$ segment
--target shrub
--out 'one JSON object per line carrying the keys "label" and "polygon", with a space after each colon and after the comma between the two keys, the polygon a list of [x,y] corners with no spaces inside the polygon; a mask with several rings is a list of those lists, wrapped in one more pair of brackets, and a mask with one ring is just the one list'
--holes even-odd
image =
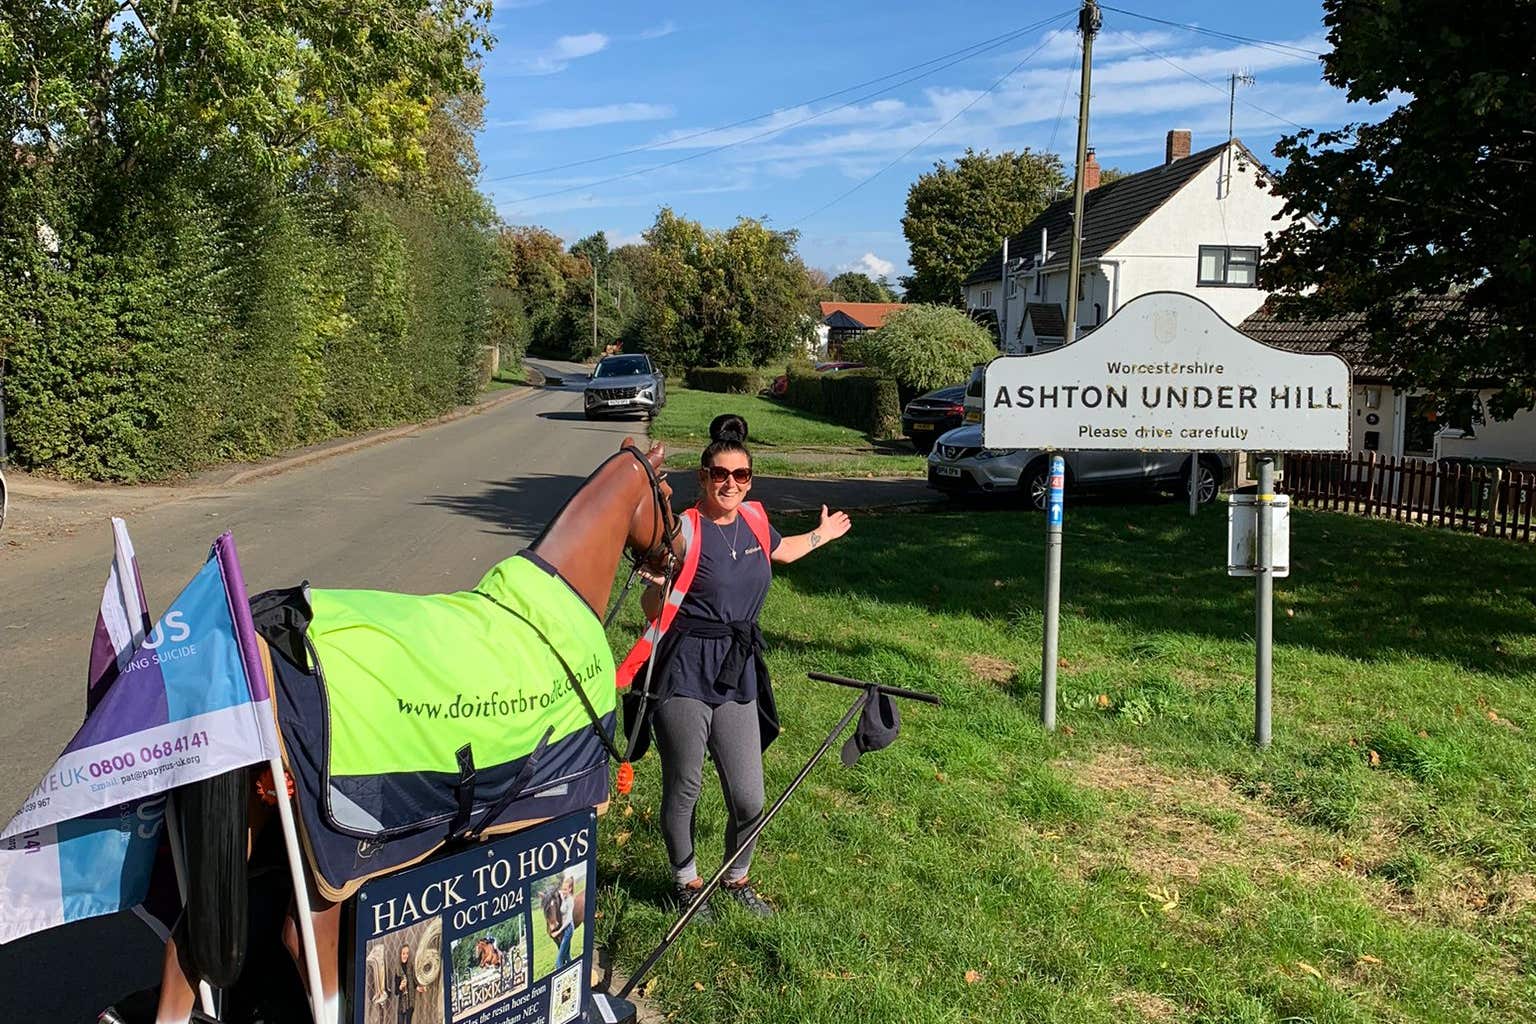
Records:
{"label": "shrub", "polygon": [[796,407],[863,431],[876,438],[899,436],[901,431],[899,391],[896,381],[874,369],[854,370],[831,373],[817,373],[807,368],[790,364],[786,401]]}
{"label": "shrub", "polygon": [[853,357],[885,371],[903,386],[917,393],[965,381],[975,363],[988,361],[999,353],[989,332],[957,308],[935,305],[915,305],[892,313],[879,329],[854,339],[848,348]]}
{"label": "shrub", "polygon": [[714,366],[710,367],[694,367],[686,370],[686,383],[689,388],[711,392],[733,394],[757,394],[768,386],[771,372],[765,369],[749,367]]}

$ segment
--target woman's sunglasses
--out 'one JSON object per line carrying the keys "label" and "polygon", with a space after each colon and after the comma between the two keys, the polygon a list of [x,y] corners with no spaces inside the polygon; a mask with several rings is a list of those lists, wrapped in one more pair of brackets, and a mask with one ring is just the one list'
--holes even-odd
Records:
{"label": "woman's sunglasses", "polygon": [[738,468],[731,470],[717,466],[710,466],[708,470],[710,480],[715,484],[723,483],[729,477],[733,478],[739,484],[749,484],[752,479],[752,470],[748,468]]}

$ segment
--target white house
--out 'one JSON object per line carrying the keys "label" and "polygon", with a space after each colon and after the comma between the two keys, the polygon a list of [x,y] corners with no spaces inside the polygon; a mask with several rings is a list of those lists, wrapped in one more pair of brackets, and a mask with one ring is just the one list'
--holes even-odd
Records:
{"label": "white house", "polygon": [[[1078,313],[1079,334],[1098,326],[1128,300],[1150,291],[1173,290],[1198,296],[1235,326],[1259,308],[1267,295],[1257,286],[1257,268],[1266,232],[1283,227],[1281,199],[1264,187],[1269,174],[1238,139],[1191,154],[1191,133],[1181,129],[1168,132],[1163,164],[1100,185],[1100,169],[1091,149],[1084,168],[1086,190]],[[976,315],[991,310],[1004,334],[1004,351],[1020,353],[1063,342],[1071,237],[1072,198],[1056,200],[1008,243],[1009,272],[1004,286],[1001,247],[963,281],[966,305]]]}

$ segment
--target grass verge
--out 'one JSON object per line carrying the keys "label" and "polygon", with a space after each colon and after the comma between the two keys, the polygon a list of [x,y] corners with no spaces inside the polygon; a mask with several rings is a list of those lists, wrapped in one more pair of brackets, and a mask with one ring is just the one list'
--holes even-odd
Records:
{"label": "grass verge", "polygon": [[708,443],[708,426],[715,416],[731,411],[747,418],[756,471],[763,475],[801,477],[846,477],[925,476],[926,462],[903,444],[877,448],[864,433],[759,396],[721,394],[677,387],[669,389],[667,404],[650,426],[651,439],[666,442],[672,450],[667,463],[675,468],[690,468],[697,465],[698,452]]}
{"label": "grass verge", "polygon": [[503,367],[491,378],[486,387],[487,393],[525,384],[526,380],[523,367],[519,364],[511,367]]}
{"label": "grass verge", "polygon": [[[1042,534],[1039,517],[1014,510],[861,515],[849,537],[779,573],[762,620],[786,732],[766,754],[769,800],[787,784],[852,697],[803,677],[814,668],[938,692],[944,708],[905,706],[901,739],[846,769],[830,754],[766,833],[752,874],[784,911],[762,923],[723,907],[718,921],[692,929],[663,963],[649,992],[678,1022],[965,1021],[1522,1021],[1536,1018],[1536,550],[1496,541],[1318,513],[1293,514],[1292,576],[1276,582],[1275,747],[1252,750],[1252,584],[1224,575],[1225,519],[1214,509],[1191,521],[1178,505],[1080,506],[1068,515],[1064,562],[1059,732],[1047,736],[1037,725]],[[671,923],[660,903],[671,882],[656,819],[660,777],[654,754],[638,764],[635,794],[616,800],[601,826],[600,935],[631,970]],[[723,828],[720,793],[709,773],[697,825],[702,869],[718,864]],[[632,602],[610,635],[621,652],[640,627]]]}

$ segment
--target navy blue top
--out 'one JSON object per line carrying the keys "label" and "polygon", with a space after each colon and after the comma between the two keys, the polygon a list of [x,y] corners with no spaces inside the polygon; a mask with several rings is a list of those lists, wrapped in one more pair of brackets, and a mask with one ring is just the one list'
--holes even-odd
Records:
{"label": "navy blue top", "polygon": [[[757,620],[773,577],[770,564],[745,518],[739,512],[735,523],[722,527],[700,514],[700,560],[692,583],[677,612],[681,615],[725,623]],[[663,685],[671,695],[701,700],[712,705],[752,701],[758,697],[757,675],[753,659],[748,659],[737,687],[719,683],[719,674],[734,641],[728,636],[709,638],[691,635],[679,637]],[[769,524],[770,554],[781,543],[781,534]]]}

